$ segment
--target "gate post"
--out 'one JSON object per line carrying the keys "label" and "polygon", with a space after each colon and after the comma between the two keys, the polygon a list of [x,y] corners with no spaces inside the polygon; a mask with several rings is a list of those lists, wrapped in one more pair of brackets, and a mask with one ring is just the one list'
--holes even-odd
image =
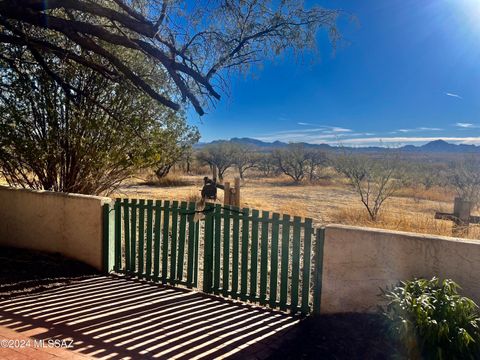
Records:
{"label": "gate post", "polygon": [[102,226],[103,234],[102,257],[102,267],[104,272],[109,273],[113,268],[114,251],[113,244],[113,230],[115,222],[113,215],[111,211],[109,202],[102,205]]}
{"label": "gate post", "polygon": [[314,269],[313,306],[313,314],[320,314],[321,308],[322,279],[323,269],[323,256],[325,233],[325,227],[316,230],[316,237],[314,253],[315,265]]}
{"label": "gate post", "polygon": [[[214,227],[214,211],[208,211],[205,217],[204,242],[203,284],[203,291],[207,293],[212,293],[213,271],[213,249]],[[213,204],[208,204],[206,205],[213,206]]]}

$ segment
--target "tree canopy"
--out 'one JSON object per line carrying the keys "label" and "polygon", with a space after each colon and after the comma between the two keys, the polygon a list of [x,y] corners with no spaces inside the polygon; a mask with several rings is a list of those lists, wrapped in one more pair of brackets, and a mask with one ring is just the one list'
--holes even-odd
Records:
{"label": "tree canopy", "polygon": [[[64,90],[66,95],[77,100],[82,97],[82,89],[53,64],[65,62],[75,63],[100,75],[114,83],[128,82],[161,104],[173,110],[179,110],[182,103],[191,103],[198,114],[203,115],[209,102],[220,99],[220,93],[225,84],[225,75],[232,71],[246,71],[250,66],[288,50],[296,52],[315,48],[316,33],[321,28],[327,29],[333,41],[338,37],[335,25],[339,12],[319,7],[305,8],[300,0],[198,0],[194,1],[164,0],[0,0],[0,44],[31,53],[31,61],[42,67],[46,74]],[[15,70],[17,60],[0,51],[5,66]],[[148,66],[137,66],[135,59],[139,55],[148,58]],[[53,63],[46,60],[57,59]]]}
{"label": "tree canopy", "polygon": [[[67,96],[64,89],[52,79],[43,67],[27,61],[17,65],[16,71],[0,71],[2,90],[0,94],[0,173],[10,185],[38,189],[89,194],[101,194],[113,190],[124,180],[140,169],[155,166],[177,148],[185,148],[198,140],[197,129],[188,126],[182,113],[167,109],[133,87],[112,83],[94,71],[77,66],[63,67],[63,73],[65,78],[87,96],[83,96],[75,103]],[[55,59],[47,59],[49,66]],[[4,64],[0,58],[0,65]]]}

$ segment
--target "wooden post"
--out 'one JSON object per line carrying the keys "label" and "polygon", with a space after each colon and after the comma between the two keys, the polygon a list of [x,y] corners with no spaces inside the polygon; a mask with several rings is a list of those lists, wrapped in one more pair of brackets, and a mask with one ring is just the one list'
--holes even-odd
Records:
{"label": "wooden post", "polygon": [[471,216],[470,214],[472,207],[471,201],[468,201],[461,198],[457,197],[454,202],[454,209],[453,213],[435,212],[435,219],[449,220],[453,221],[452,232],[452,236],[460,236],[467,235],[470,223],[476,224],[480,224],[480,216]]}
{"label": "wooden post", "polygon": [[234,196],[234,206],[238,207],[239,209],[240,205],[240,178],[236,177],[235,179]]}
{"label": "wooden post", "polygon": [[230,184],[229,182],[225,182],[224,185],[224,204],[225,206],[230,205],[230,188]]}
{"label": "wooden post", "polygon": [[460,197],[456,197],[454,201],[454,209],[453,213],[454,217],[454,225],[452,228],[452,235],[460,235],[464,234],[468,232],[470,217],[471,205],[471,201],[466,201]]}

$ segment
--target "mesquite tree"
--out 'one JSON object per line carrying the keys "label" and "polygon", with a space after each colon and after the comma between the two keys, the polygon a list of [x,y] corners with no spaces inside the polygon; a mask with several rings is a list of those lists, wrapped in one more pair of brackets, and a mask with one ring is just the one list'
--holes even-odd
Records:
{"label": "mesquite tree", "polygon": [[480,156],[477,154],[470,154],[461,157],[461,158],[451,162],[449,165],[447,180],[448,184],[452,186],[457,193],[457,195],[465,200],[470,201],[474,207],[478,207],[480,200]]}
{"label": "mesquite tree", "polygon": [[218,172],[219,181],[223,181],[223,178],[226,171],[234,165],[234,148],[231,143],[227,142],[219,142],[217,143],[210,144],[201,150],[197,154],[197,158],[201,161],[211,166],[209,167],[216,167]]}
{"label": "mesquite tree", "polygon": [[258,160],[256,168],[261,172],[264,177],[270,177],[278,173],[278,167],[277,163],[275,159],[272,155],[271,153],[262,153],[258,155]]}
{"label": "mesquite tree", "polygon": [[62,87],[50,77],[43,67],[22,60],[12,72],[7,66],[0,71],[2,91],[0,95],[0,172],[10,185],[38,189],[89,194],[107,193],[115,188],[124,180],[140,169],[150,167],[158,163],[166,149],[175,148],[184,138],[196,139],[196,130],[186,126],[184,118],[141,93],[132,86],[121,86],[111,82],[93,71],[89,71],[77,66],[64,67],[64,77],[85,95],[73,102]]}
{"label": "mesquite tree", "polygon": [[404,175],[401,170],[401,165],[399,161],[398,154],[386,149],[385,151],[375,156],[371,155],[347,153],[346,151],[341,155],[336,157],[333,161],[334,166],[338,172],[345,176],[359,196],[362,203],[368,212],[369,216],[372,221],[376,221],[382,206],[387,199],[393,196],[401,188],[404,179]]}
{"label": "mesquite tree", "polygon": [[185,121],[176,121],[170,123],[168,128],[164,128],[159,130],[158,134],[152,134],[155,139],[160,143],[152,148],[152,165],[154,172],[158,179],[160,179],[166,176],[174,165],[183,160],[188,156],[192,149],[192,145],[199,141],[200,135],[197,129],[194,127],[187,125]]}
{"label": "mesquite tree", "polygon": [[286,175],[292,178],[293,182],[301,182],[308,174],[308,179],[313,182],[318,168],[326,162],[326,156],[323,151],[316,149],[307,149],[304,144],[298,143],[291,143],[286,148],[277,150],[273,152],[273,157],[277,163],[278,168]]}
{"label": "mesquite tree", "polygon": [[237,168],[239,172],[240,179],[244,180],[245,172],[250,169],[254,168],[258,163],[259,159],[259,155],[256,151],[256,149],[251,146],[237,143],[231,143],[232,150],[233,162]]}
{"label": "mesquite tree", "polygon": [[[316,36],[319,29],[327,29],[333,42],[338,39],[335,23],[340,12],[319,7],[305,8],[300,0],[216,0],[212,1],[146,0],[0,0],[0,44],[29,52],[32,58],[63,91],[76,102],[81,101],[83,94],[81,88],[47,59],[55,58],[54,63],[65,62],[74,63],[86,69],[94,71],[114,83],[129,83],[168,108],[179,111],[181,102],[189,102],[200,115],[204,114],[204,108],[209,100],[218,100],[227,75],[232,71],[246,72],[250,66],[289,50],[299,53],[310,49],[315,50]],[[136,60],[137,55],[148,58],[150,69],[138,68]],[[6,65],[15,71],[15,58],[7,58]],[[160,74],[161,81],[151,74]]]}

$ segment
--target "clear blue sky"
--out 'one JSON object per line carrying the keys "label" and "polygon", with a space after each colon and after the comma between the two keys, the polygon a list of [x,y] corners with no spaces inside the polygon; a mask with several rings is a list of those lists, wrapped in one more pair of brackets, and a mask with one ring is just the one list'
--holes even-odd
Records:
{"label": "clear blue sky", "polygon": [[262,70],[255,71],[255,76],[232,78],[229,96],[224,95],[222,100],[201,119],[190,110],[188,114],[189,122],[198,126],[202,135],[201,142],[234,137],[250,137],[268,141],[304,141],[314,143],[348,144],[358,146],[383,143],[392,145],[424,143],[433,139],[441,138],[451,142],[480,143],[480,0],[312,0],[307,4],[317,4],[325,7],[342,9],[356,17],[357,21],[350,21],[346,15],[340,23],[340,29],[345,39],[334,54],[325,34],[319,34],[318,41],[321,58],[312,64],[308,56],[302,64],[289,56],[265,64]]}

